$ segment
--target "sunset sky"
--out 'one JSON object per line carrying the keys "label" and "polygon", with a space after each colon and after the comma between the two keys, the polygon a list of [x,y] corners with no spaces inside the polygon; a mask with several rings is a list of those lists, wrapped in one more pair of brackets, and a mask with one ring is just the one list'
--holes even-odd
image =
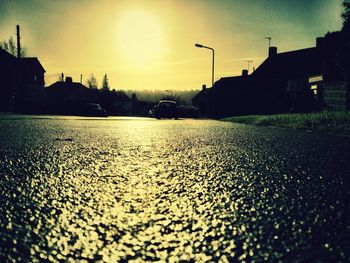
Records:
{"label": "sunset sky", "polygon": [[97,0],[0,0],[0,41],[15,35],[16,24],[22,25],[22,45],[28,48],[30,56],[37,56],[46,70],[46,85],[55,82],[62,71],[66,76],[72,76],[74,81],[80,81],[80,73],[85,81],[92,72],[100,84],[104,74],[108,75],[111,87],[117,89],[156,89],[160,90],[175,89],[198,89],[204,84],[211,85],[211,50],[195,48],[194,43],[200,43],[214,48],[216,53],[215,70],[215,81],[221,77],[239,75],[243,69],[247,67],[245,60],[254,60],[252,67],[256,67],[267,57],[268,41],[263,37],[272,36],[272,45],[277,46],[279,52],[315,46],[315,37],[341,28],[341,0]]}

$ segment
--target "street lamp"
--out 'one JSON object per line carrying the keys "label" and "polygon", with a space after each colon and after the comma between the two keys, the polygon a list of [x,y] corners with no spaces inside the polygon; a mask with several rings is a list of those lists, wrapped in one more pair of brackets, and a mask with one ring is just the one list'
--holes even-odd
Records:
{"label": "street lamp", "polygon": [[215,52],[213,48],[206,46],[205,46],[201,44],[196,43],[195,46],[195,47],[202,48],[210,49],[212,52],[212,87],[214,84],[214,56]]}

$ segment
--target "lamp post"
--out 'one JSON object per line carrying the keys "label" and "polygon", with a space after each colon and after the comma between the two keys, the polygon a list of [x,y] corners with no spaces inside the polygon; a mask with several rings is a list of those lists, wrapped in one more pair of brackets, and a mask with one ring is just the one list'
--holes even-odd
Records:
{"label": "lamp post", "polygon": [[212,52],[212,87],[214,84],[214,60],[215,52],[213,48],[206,46],[205,46],[201,44],[196,43],[195,46],[195,47],[202,48],[210,49]]}

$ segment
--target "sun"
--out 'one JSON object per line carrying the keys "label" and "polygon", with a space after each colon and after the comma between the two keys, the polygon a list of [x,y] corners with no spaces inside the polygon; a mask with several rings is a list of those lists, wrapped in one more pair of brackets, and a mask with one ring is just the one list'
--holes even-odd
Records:
{"label": "sun", "polygon": [[138,66],[143,65],[146,63],[150,63],[160,56],[163,42],[161,28],[160,24],[155,17],[144,11],[134,10],[126,13],[121,17],[117,26],[117,35],[118,51],[121,55],[126,63],[127,63],[131,66]]}

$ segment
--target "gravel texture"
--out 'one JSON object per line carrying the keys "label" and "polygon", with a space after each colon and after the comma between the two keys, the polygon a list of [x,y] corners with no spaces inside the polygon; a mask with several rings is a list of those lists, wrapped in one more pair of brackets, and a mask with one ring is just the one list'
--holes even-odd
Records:
{"label": "gravel texture", "polygon": [[292,262],[349,262],[350,241],[349,207],[350,139],[275,128],[258,127],[207,120],[156,120],[143,118],[118,118],[38,117],[9,115],[0,117],[0,262],[77,261],[85,262],[94,261],[107,262],[128,261],[195,261],[250,262],[255,261]]}

